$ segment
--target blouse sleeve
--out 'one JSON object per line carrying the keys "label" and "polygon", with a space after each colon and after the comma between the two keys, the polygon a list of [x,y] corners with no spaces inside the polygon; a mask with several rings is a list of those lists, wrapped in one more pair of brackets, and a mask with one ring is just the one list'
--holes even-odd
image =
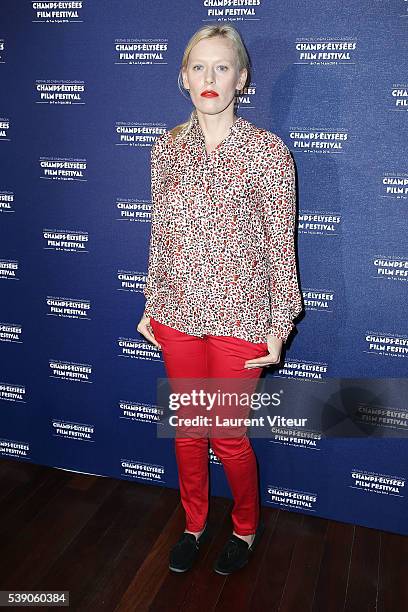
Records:
{"label": "blouse sleeve", "polygon": [[303,310],[300,290],[298,285],[295,250],[296,191],[294,163],[288,148],[280,138],[274,135],[274,140],[267,143],[267,148],[263,161],[267,163],[262,170],[260,180],[260,194],[264,228],[266,240],[266,256],[269,274],[271,314],[272,324],[267,333],[276,336],[285,342],[294,327],[293,321]]}
{"label": "blouse sleeve", "polygon": [[166,132],[158,137],[151,148],[150,164],[151,176],[151,198],[152,206],[150,239],[148,261],[148,268],[146,282],[143,291],[146,298],[146,302],[144,312],[145,316],[151,317],[150,308],[154,302],[157,290],[165,273],[163,267],[163,259],[161,256],[161,248],[164,238],[164,225],[161,221],[161,208],[159,204],[160,185],[165,167],[165,149],[168,133]]}

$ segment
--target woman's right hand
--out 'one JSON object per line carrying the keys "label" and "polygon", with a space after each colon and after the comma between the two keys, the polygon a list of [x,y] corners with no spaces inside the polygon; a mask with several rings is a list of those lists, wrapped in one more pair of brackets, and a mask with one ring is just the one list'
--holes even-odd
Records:
{"label": "woman's right hand", "polygon": [[143,313],[143,315],[137,326],[137,331],[143,335],[147,340],[154,344],[157,348],[161,350],[161,346],[154,337],[154,333],[152,328],[150,324],[150,318]]}

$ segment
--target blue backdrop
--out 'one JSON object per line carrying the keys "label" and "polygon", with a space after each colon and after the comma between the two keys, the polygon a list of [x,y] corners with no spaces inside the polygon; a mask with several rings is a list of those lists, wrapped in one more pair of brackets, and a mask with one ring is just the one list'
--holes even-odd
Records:
{"label": "blue backdrop", "polygon": [[[3,0],[0,7],[0,223],[0,360],[0,455],[57,467],[172,487],[178,486],[173,440],[157,438],[156,380],[165,375],[161,354],[135,330],[143,310],[150,225],[150,147],[159,134],[186,119],[192,107],[177,89],[177,77],[184,48],[193,32],[206,22],[225,21],[237,26],[244,38],[253,63],[251,83],[241,97],[238,114],[280,135],[292,152],[297,167],[299,203],[298,254],[305,313],[289,343],[282,368],[266,376],[303,382],[349,377],[385,379],[407,377],[407,320],[408,253],[406,248],[408,184],[406,154],[408,106],[407,53],[408,2],[289,0],[227,3],[194,0],[35,2]],[[400,403],[377,392],[369,414],[375,413],[376,436],[322,438],[323,424],[307,434],[317,443],[305,446],[298,432],[253,441],[259,461],[263,504],[407,534],[407,412],[401,390]],[[210,451],[212,494],[230,495],[222,467]],[[399,435],[386,437],[391,426]],[[305,395],[297,385],[299,404]]]}

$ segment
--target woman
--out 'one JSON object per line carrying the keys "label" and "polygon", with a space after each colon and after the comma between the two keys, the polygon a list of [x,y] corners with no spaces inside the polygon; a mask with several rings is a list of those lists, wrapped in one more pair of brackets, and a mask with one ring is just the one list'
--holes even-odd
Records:
{"label": "woman", "polygon": [[[148,272],[144,293],[147,299],[144,313],[136,329],[161,350],[168,378],[231,379],[256,382],[265,366],[279,363],[283,344],[294,327],[293,320],[302,310],[295,260],[294,235],[296,202],[294,165],[288,149],[279,137],[234,114],[235,97],[249,81],[249,59],[238,31],[230,25],[215,24],[202,27],[191,38],[184,53],[181,70],[184,89],[189,91],[194,108],[188,121],[161,135],[152,147],[151,166],[153,207]],[[232,518],[234,529],[214,565],[216,572],[226,575],[244,566],[258,542],[264,527],[259,520],[259,500],[256,458],[247,436],[242,431],[235,437],[209,436],[212,449],[222,462],[234,499]],[[182,572],[191,567],[207,534],[208,492],[208,436],[178,437],[175,441],[181,499],[186,515],[186,529],[170,552],[170,570]]]}

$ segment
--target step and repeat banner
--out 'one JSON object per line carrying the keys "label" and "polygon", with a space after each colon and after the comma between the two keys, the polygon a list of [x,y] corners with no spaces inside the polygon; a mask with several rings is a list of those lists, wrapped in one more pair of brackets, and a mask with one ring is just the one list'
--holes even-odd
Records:
{"label": "step and repeat banner", "polygon": [[[269,424],[269,434],[252,440],[260,465],[261,504],[407,534],[407,399],[408,336],[407,332],[408,80],[407,70],[408,2],[291,0],[221,1],[199,0],[98,0],[56,1],[2,0],[0,10],[0,457],[167,487],[179,487],[173,439],[158,436],[158,380],[166,377],[162,355],[135,330],[144,309],[151,213],[150,152],[156,137],[189,117],[192,102],[178,90],[177,79],[183,51],[191,35],[205,23],[226,22],[239,28],[252,60],[251,82],[239,98],[238,115],[279,135],[289,147],[296,165],[298,184],[298,218],[297,241],[300,280],[305,309],[287,346],[281,366],[265,373],[262,380],[281,392],[288,389],[291,399]],[[209,449],[212,494],[232,497],[220,461]],[[285,419],[288,414],[310,419]]]}

